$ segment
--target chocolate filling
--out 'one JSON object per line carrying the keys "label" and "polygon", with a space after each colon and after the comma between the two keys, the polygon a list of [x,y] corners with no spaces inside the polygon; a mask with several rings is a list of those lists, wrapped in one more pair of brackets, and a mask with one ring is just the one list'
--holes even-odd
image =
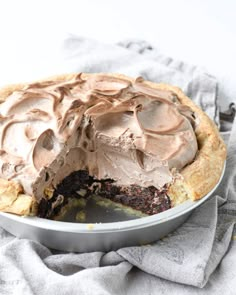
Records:
{"label": "chocolate filling", "polygon": [[171,203],[165,186],[162,190],[159,190],[153,186],[143,187],[137,185],[125,186],[119,186],[115,185],[115,181],[111,179],[103,179],[99,180],[89,175],[86,170],[80,170],[72,173],[61,182],[54,191],[52,197],[48,200],[44,198],[40,202],[38,210],[38,216],[45,218],[52,218],[58,214],[63,206],[66,205],[70,198],[80,198],[82,197],[86,199],[90,198],[94,194],[132,208],[148,215],[159,213],[171,208]]}

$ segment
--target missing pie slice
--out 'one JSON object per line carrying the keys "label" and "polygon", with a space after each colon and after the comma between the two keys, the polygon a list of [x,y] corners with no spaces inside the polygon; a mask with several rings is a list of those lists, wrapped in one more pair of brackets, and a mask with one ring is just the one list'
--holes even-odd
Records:
{"label": "missing pie slice", "polygon": [[179,88],[165,84],[158,84],[146,81],[139,77],[135,79],[117,74],[83,74],[79,74],[60,76],[36,83],[15,85],[3,88],[0,92],[0,136],[0,210],[21,215],[35,215],[48,218],[56,216],[71,199],[82,198],[87,199],[94,195],[123,205],[148,215],[157,214],[189,199],[196,200],[207,194],[218,182],[222,171],[226,155],[226,149],[215,125],[200,108],[195,105]]}

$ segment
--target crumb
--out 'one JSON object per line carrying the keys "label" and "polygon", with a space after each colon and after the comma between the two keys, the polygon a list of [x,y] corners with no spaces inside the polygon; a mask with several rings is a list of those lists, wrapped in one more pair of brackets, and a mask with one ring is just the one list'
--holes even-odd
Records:
{"label": "crumb", "polygon": [[94,229],[94,224],[87,224],[87,229],[92,230]]}
{"label": "crumb", "polygon": [[86,218],[86,212],[83,210],[79,211],[76,215],[76,221],[83,222],[85,222]]}

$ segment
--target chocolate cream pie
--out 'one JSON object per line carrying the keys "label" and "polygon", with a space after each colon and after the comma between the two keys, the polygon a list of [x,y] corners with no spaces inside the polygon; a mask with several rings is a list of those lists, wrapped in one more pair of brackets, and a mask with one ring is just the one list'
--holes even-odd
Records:
{"label": "chocolate cream pie", "polygon": [[73,199],[88,199],[94,196],[112,201],[141,212],[145,215],[155,214],[190,199],[195,200],[202,198],[216,185],[221,175],[226,155],[226,149],[215,125],[202,110],[193,103],[179,88],[165,84],[158,84],[146,81],[139,77],[135,79],[117,74],[80,74],[56,77],[35,83],[5,87],[0,92],[0,141],[0,210],[21,215],[35,215],[47,218],[53,218]]}

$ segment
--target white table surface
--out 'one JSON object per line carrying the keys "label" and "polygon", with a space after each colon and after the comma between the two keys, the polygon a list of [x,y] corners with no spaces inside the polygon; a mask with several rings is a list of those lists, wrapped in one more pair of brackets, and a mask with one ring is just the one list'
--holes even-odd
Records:
{"label": "white table surface", "polygon": [[226,90],[226,96],[221,100],[222,109],[226,108],[227,103],[236,98],[236,64],[235,60],[236,46],[236,1],[232,0],[217,1],[211,0],[203,1],[181,0],[175,1],[168,0],[162,1],[148,0],[142,1],[136,0],[121,0],[117,1],[107,0],[72,0],[28,1],[24,0],[18,1],[0,1],[0,85],[24,81],[28,81],[53,74],[57,74],[55,65],[58,61],[63,38],[68,32],[92,38],[108,43],[113,43],[129,38],[144,39],[160,49],[166,55],[205,67],[209,73],[216,75]]}

